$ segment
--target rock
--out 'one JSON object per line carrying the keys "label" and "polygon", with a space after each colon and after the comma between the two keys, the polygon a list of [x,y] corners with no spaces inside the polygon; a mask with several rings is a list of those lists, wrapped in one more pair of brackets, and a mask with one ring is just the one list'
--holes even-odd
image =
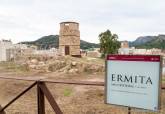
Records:
{"label": "rock", "polygon": [[78,69],[71,69],[70,68],[69,73],[78,73]]}
{"label": "rock", "polygon": [[59,70],[59,72],[64,72],[64,71],[68,72],[71,68],[70,65],[68,65],[64,67]]}
{"label": "rock", "polygon": [[35,69],[36,67],[37,66],[32,64],[30,65],[29,66],[30,69]]}
{"label": "rock", "polygon": [[71,64],[72,66],[76,66],[77,62],[72,62]]}
{"label": "rock", "polygon": [[103,67],[105,66],[92,64],[88,64],[84,66],[84,71],[87,72],[91,73],[98,72],[104,72],[105,68]]}
{"label": "rock", "polygon": [[36,65],[36,68],[34,69],[39,70],[45,69],[45,65]]}
{"label": "rock", "polygon": [[68,70],[65,70],[62,72],[67,73],[68,73]]}
{"label": "rock", "polygon": [[41,61],[37,64],[40,65],[44,65],[46,64],[42,61]]}
{"label": "rock", "polygon": [[27,63],[25,64],[31,64],[31,61],[29,60],[25,62]]}
{"label": "rock", "polygon": [[104,65],[100,64],[97,64],[94,59],[98,59],[96,58],[90,58],[88,57],[86,58],[90,60],[84,61],[87,59],[79,60],[81,61],[76,60],[76,62],[74,58],[67,57],[63,57],[62,56],[58,57],[54,58],[56,59],[52,58],[54,59],[49,59],[46,61],[40,57],[42,59],[35,58],[37,59],[31,59],[30,57],[30,59],[26,61],[27,67],[30,70],[34,70],[48,72],[46,71],[52,72],[56,72],[73,73],[80,73],[84,72],[93,73],[104,72],[105,70],[105,69]]}
{"label": "rock", "polygon": [[59,70],[65,67],[66,66],[66,62],[57,60],[55,61],[54,62],[49,64],[48,67],[49,72],[50,71],[54,71]]}
{"label": "rock", "polygon": [[38,60],[37,59],[33,59],[29,62],[31,62],[31,64],[38,64]]}

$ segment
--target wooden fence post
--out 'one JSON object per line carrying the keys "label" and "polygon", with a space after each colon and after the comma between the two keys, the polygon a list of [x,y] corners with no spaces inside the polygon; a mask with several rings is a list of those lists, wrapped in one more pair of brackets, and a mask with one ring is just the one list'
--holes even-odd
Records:
{"label": "wooden fence post", "polygon": [[38,81],[37,84],[37,95],[38,109],[38,114],[45,114],[45,105],[44,94],[39,85],[43,82]]}
{"label": "wooden fence post", "polygon": [[[52,107],[55,113],[58,114],[63,114],[63,113],[57,103],[53,97],[53,96],[47,87],[44,82],[43,82],[39,84],[41,90],[42,90],[48,101]],[[43,113],[42,112],[42,114],[43,114]]]}
{"label": "wooden fence post", "polygon": [[[0,112],[0,114],[6,114],[4,110],[3,110],[1,111]],[[1,105],[0,104],[0,111],[2,109]]]}

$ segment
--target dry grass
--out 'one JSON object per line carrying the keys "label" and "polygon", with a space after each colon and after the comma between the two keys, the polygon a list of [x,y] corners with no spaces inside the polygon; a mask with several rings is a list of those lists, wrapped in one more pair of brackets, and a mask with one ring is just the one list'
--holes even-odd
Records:
{"label": "dry grass", "polygon": [[14,62],[0,62],[0,66],[1,70],[6,71],[17,72],[15,73],[28,72],[29,71],[28,67],[25,65],[18,64]]}
{"label": "dry grass", "polygon": [[[57,102],[64,113],[65,114],[127,114],[127,108],[125,107],[110,105],[104,104],[104,87],[88,86],[83,86],[67,85],[51,84],[47,84],[47,85],[54,97]],[[35,87],[23,96],[20,98],[6,110],[7,114],[37,114],[37,98],[36,87]],[[30,85],[30,83],[28,82],[17,81],[11,80],[0,80],[0,92],[1,90],[0,99],[1,104],[3,99],[3,106],[21,91]],[[163,90],[162,93],[162,109],[160,113],[150,112],[144,112],[146,111],[132,109],[132,114],[164,114],[165,108],[165,90]],[[46,99],[46,110],[47,114],[54,114],[54,113],[51,107],[47,101]],[[78,77],[77,75],[77,80],[82,80],[83,78],[82,76]],[[71,80],[75,79],[75,77],[70,77],[70,81]],[[96,78],[94,77],[93,77],[94,80]],[[92,78],[90,75],[91,79],[93,79]]]}
{"label": "dry grass", "polygon": [[[57,102],[64,113],[65,114],[127,114],[127,107],[125,107],[110,105],[104,104],[104,87],[88,86],[63,85],[53,84],[47,84],[47,85],[54,97]],[[30,90],[30,91],[20,98],[6,110],[7,114],[37,114],[37,98],[36,87]],[[0,104],[3,105],[3,106],[15,96],[27,87],[29,86],[31,82],[26,82],[10,80],[0,80]],[[30,77],[38,77],[36,76],[46,77],[50,79],[58,80],[79,80],[84,81],[84,80],[88,81],[95,80],[103,80],[104,78],[104,74],[81,74],[69,75],[67,74],[63,75],[55,73],[41,74],[37,74],[37,75],[33,73]],[[10,62],[8,63],[0,63],[0,65],[1,71],[6,72],[10,71],[14,73],[16,72],[20,72],[24,73],[27,78],[28,74],[27,69],[23,70],[21,66]],[[130,114],[165,114],[165,90],[162,90],[162,92],[161,107],[162,107],[160,112],[147,112],[145,111],[132,109],[132,113]],[[46,114],[54,114],[53,110],[49,104],[46,99]],[[104,60],[100,59],[92,59],[93,62],[100,64],[104,64]],[[83,58],[82,62],[86,62],[90,61],[86,58]],[[163,83],[165,83],[165,75],[162,79]],[[79,58],[76,58],[75,61],[79,61]],[[73,59],[75,58],[70,58]]]}

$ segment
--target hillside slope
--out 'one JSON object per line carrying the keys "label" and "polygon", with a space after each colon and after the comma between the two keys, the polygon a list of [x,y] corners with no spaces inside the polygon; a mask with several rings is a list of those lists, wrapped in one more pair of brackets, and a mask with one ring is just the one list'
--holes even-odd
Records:
{"label": "hillside slope", "polygon": [[[31,45],[35,45],[40,49],[48,49],[53,47],[58,48],[59,46],[59,35],[48,35],[50,36],[46,36],[42,37],[35,41],[31,41],[21,42],[19,43]],[[91,43],[81,40],[80,41],[80,48],[83,49],[95,48],[99,48],[99,44]]]}
{"label": "hillside slope", "polygon": [[155,48],[161,49],[165,49],[165,35],[164,37],[160,36],[157,36],[156,38],[144,44],[142,44],[135,47],[140,48],[144,48],[148,49]]}
{"label": "hillside slope", "polygon": [[135,41],[131,42],[131,45],[136,46],[144,44],[151,41],[152,40],[153,40],[157,37],[155,36],[142,36],[138,37]]}
{"label": "hillside slope", "polygon": [[137,48],[142,48],[151,49],[152,48],[165,49],[165,35],[159,35],[157,36],[148,36],[138,37],[135,41],[131,42],[130,41],[130,46],[133,47],[133,46]]}

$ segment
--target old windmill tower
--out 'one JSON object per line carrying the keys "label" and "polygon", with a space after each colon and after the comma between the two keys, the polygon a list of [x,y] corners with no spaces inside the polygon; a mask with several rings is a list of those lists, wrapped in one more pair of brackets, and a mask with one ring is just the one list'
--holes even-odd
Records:
{"label": "old windmill tower", "polygon": [[80,38],[79,23],[75,22],[61,22],[60,25],[60,31],[59,35],[60,33],[59,44],[59,48],[63,55],[69,55],[77,57],[81,56],[80,55]]}

